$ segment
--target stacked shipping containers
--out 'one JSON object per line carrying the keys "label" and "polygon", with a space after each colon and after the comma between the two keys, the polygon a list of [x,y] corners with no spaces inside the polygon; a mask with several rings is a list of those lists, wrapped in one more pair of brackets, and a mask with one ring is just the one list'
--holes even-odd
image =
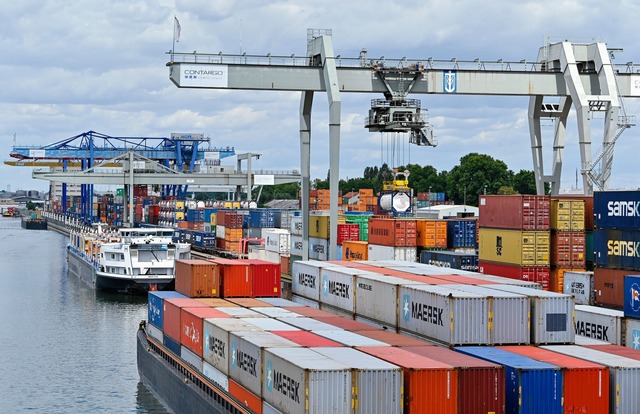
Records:
{"label": "stacked shipping containers", "polygon": [[557,292],[562,292],[564,286],[563,280],[565,271],[584,271],[586,264],[585,200],[560,198],[552,195],[551,204],[551,259],[550,290]]}

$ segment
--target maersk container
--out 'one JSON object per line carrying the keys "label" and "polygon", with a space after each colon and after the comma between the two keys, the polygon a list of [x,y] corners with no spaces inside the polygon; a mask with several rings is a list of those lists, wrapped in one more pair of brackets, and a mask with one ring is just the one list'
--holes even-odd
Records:
{"label": "maersk container", "polygon": [[298,235],[293,235],[292,233],[290,240],[291,240],[290,245],[290,254],[294,256],[302,256],[303,249],[302,246],[302,236]]}
{"label": "maersk container", "polygon": [[305,317],[296,313],[296,317],[282,317],[278,318],[278,320],[287,324],[306,331],[334,330],[338,329],[330,324],[309,317]]}
{"label": "maersk container", "polygon": [[265,331],[278,330],[278,331],[291,330],[300,330],[292,325],[289,325],[276,319],[265,317],[267,318],[242,318],[240,319],[256,326],[260,328]]}
{"label": "maersk container", "polygon": [[218,387],[228,392],[229,390],[229,384],[227,375],[223,373],[217,369],[207,362],[203,361],[202,373],[214,383]]}
{"label": "maersk container", "polygon": [[624,276],[624,316],[637,319],[640,318],[640,274],[630,274]]}
{"label": "maersk container", "polygon": [[329,240],[327,239],[315,237],[309,237],[309,259],[313,259],[323,261],[327,261],[329,258]]}
{"label": "maersk container", "polygon": [[354,406],[353,413],[372,414],[403,414],[403,372],[400,367],[360,351],[351,348],[317,347],[311,349],[351,368]]}
{"label": "maersk container", "polygon": [[424,357],[398,347],[359,347],[358,350],[403,368],[404,396],[404,413],[429,413],[448,414],[458,413],[457,405],[459,384],[458,373],[452,365]]}
{"label": "maersk container", "polygon": [[537,195],[481,195],[479,198],[479,227],[527,230],[550,230],[551,201],[549,196]]}
{"label": "maersk container", "polygon": [[398,247],[378,245],[368,243],[368,260],[389,260],[389,259],[406,261],[411,262],[415,262],[417,259],[417,247]]}
{"label": "maersk container", "polygon": [[459,252],[445,251],[437,251],[423,250],[420,255],[420,262],[426,264],[442,267],[449,268],[478,272],[478,255]]}
{"label": "maersk container", "polygon": [[500,414],[505,414],[505,371],[502,365],[477,358],[437,346],[413,346],[401,348],[421,356],[435,360],[452,366],[456,369],[458,376],[458,413],[479,414],[485,414],[489,413]]}
{"label": "maersk container", "polygon": [[335,264],[312,260],[306,261],[296,261],[292,263],[292,293],[315,301],[319,301],[319,298],[321,286],[321,269],[328,267],[336,267]]}
{"label": "maersk container", "polygon": [[211,318],[204,320],[204,336],[203,359],[217,369],[226,375],[228,374],[230,344],[229,337],[230,332],[243,332],[247,331],[256,332],[260,332],[263,330],[256,326],[235,318],[221,319]]}
{"label": "maersk container", "polygon": [[639,228],[634,230],[624,230],[602,229],[595,230],[593,238],[595,257],[595,265],[598,267],[616,269],[629,269],[631,270],[640,269],[640,233]]}
{"label": "maersk container", "polygon": [[270,348],[291,348],[299,346],[293,342],[270,332],[230,332],[229,377],[243,386],[256,395],[260,396],[262,391],[261,380],[262,367],[264,354],[264,350]]}
{"label": "maersk container", "polygon": [[200,356],[196,355],[193,351],[184,346],[180,346],[180,357],[185,361],[195,368],[196,368],[198,372],[202,372],[203,361]]}
{"label": "maersk container", "polygon": [[613,344],[624,345],[625,331],[624,314],[622,311],[600,307],[585,305],[575,305],[575,334],[607,342]]}
{"label": "maersk container", "polygon": [[565,413],[607,413],[609,405],[609,373],[608,368],[602,365],[580,359],[580,355],[568,356],[540,348],[529,346],[508,346],[499,348],[507,351],[560,367],[563,373],[563,404]]}
{"label": "maersk container", "polygon": [[344,345],[320,336],[314,333],[307,331],[301,330],[299,331],[270,331],[273,333],[291,341],[302,347],[337,347],[345,349]]}
{"label": "maersk container", "polygon": [[563,377],[561,369],[557,366],[542,362],[494,347],[471,346],[473,347],[456,347],[455,351],[499,364],[505,367],[505,400],[506,412],[523,414],[532,413],[563,413],[562,401],[563,397]]}
{"label": "maersk container", "polygon": [[625,331],[626,335],[625,340],[625,346],[632,349],[636,350],[640,350],[640,319],[625,318]]}
{"label": "maersk container", "polygon": [[619,229],[636,230],[640,228],[640,191],[635,190],[631,191],[595,191],[593,196],[594,210],[594,225],[596,229]]}
{"label": "maersk container", "polygon": [[489,339],[489,318],[487,297],[454,289],[444,286],[433,286],[411,285],[400,287],[399,301],[401,316],[399,320],[399,329],[424,336],[430,339],[449,345],[487,344]]}
{"label": "maersk container", "polygon": [[530,312],[529,297],[524,295],[492,289],[483,286],[463,285],[447,285],[447,287],[487,297],[488,307],[488,311],[490,316],[489,329],[489,337],[487,345],[506,344],[528,344],[530,340]]}
{"label": "maersk container", "polygon": [[487,285],[488,288],[524,295],[529,297],[531,309],[531,330],[530,343],[534,345],[543,344],[566,344],[574,342],[575,334],[573,322],[574,320],[574,302],[571,296],[552,292],[509,285]]}
{"label": "maersk container", "polygon": [[398,318],[399,303],[398,298],[398,291],[400,286],[411,284],[420,284],[420,282],[411,281],[391,276],[382,275],[373,273],[362,274],[356,275],[356,287],[355,310],[355,314],[392,326],[396,330],[399,323]]}
{"label": "maersk container", "polygon": [[268,317],[273,318],[289,318],[300,317],[302,316],[292,311],[276,306],[269,306],[267,307],[255,307],[249,308],[252,310]]}
{"label": "maersk container", "polygon": [[352,411],[352,382],[351,371],[349,367],[307,348],[273,348],[265,350],[263,369],[262,393],[263,399],[277,409],[286,414],[339,413],[347,413]]}
{"label": "maersk container", "polygon": [[366,271],[337,266],[332,268],[325,268],[321,270],[321,288],[319,298],[319,302],[330,305],[343,310],[349,313],[355,312],[355,282],[356,274],[361,273],[366,273]]}
{"label": "maersk container", "polygon": [[163,300],[166,298],[186,298],[186,296],[174,291],[150,291],[148,294],[148,322],[163,331],[163,317],[164,313]]}
{"label": "maersk container", "polygon": [[274,407],[270,404],[263,400],[262,403],[262,414],[282,414],[282,412]]}
{"label": "maersk container", "polygon": [[563,293],[568,294],[574,297],[576,305],[593,305],[595,300],[594,287],[594,273],[591,271],[569,271],[564,272],[563,289]]}
{"label": "maersk container", "polygon": [[295,216],[291,218],[290,226],[291,224],[290,230],[292,235],[298,236],[302,236],[302,231],[303,227],[302,216]]}
{"label": "maersk container", "polygon": [[555,346],[544,346],[543,348],[555,352],[570,356],[576,356],[582,359],[596,363],[608,367],[610,376],[609,388],[610,392],[609,397],[609,413],[624,413],[633,414],[637,413],[640,406],[640,394],[638,390],[640,386],[640,361],[613,354],[575,345],[557,345]]}

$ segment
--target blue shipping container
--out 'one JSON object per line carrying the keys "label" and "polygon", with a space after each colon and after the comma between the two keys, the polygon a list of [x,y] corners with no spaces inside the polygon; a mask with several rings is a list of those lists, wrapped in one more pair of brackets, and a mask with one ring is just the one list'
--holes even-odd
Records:
{"label": "blue shipping container", "polygon": [[426,250],[421,252],[420,259],[421,263],[444,267],[477,272],[478,270],[478,256],[466,253],[446,251],[434,251]]}
{"label": "blue shipping container", "polygon": [[259,210],[250,210],[248,217],[248,222],[246,227],[269,228],[274,227],[275,219],[275,214],[273,210],[269,209],[261,209]]}
{"label": "blue shipping container", "polygon": [[185,298],[186,296],[174,291],[150,291],[148,294],[148,322],[152,324],[161,330],[163,330],[163,300],[166,298]]}
{"label": "blue shipping container", "polygon": [[633,191],[598,191],[594,192],[594,225],[596,229],[615,229],[640,230],[640,191],[635,190]]}
{"label": "blue shipping container", "polygon": [[179,356],[181,355],[181,348],[180,343],[172,339],[166,335],[164,335],[163,340],[164,340],[164,344],[170,351]]}
{"label": "blue shipping container", "polygon": [[197,231],[193,231],[193,245],[201,247],[215,247],[216,243],[216,237],[215,233],[209,232]]}
{"label": "blue shipping container", "polygon": [[534,413],[563,413],[563,373],[560,367],[534,360],[530,358],[492,347],[475,346],[455,347],[455,351],[505,366],[505,398],[506,412],[523,414]]}
{"label": "blue shipping container", "polygon": [[636,275],[624,275],[624,316],[637,319],[640,319],[640,274]]}
{"label": "blue shipping container", "polygon": [[627,230],[598,229],[593,232],[594,257],[596,266],[611,269],[621,269],[636,270],[640,271],[640,230],[631,231]]}
{"label": "blue shipping container", "polygon": [[477,222],[474,220],[447,220],[447,248],[453,248],[476,247],[476,242]]}

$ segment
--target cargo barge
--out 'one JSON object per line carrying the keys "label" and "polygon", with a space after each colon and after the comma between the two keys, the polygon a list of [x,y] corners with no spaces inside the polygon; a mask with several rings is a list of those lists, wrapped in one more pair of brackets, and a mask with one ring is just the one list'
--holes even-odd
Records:
{"label": "cargo barge", "polygon": [[23,217],[21,221],[21,227],[28,230],[48,230],[47,221],[41,218]]}

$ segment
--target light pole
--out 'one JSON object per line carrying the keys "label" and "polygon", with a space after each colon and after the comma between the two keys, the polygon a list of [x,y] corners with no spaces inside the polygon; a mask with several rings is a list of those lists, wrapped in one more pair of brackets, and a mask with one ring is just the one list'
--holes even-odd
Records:
{"label": "light pole", "polygon": [[487,186],[485,183],[484,188],[484,195],[488,194],[487,193]]}

